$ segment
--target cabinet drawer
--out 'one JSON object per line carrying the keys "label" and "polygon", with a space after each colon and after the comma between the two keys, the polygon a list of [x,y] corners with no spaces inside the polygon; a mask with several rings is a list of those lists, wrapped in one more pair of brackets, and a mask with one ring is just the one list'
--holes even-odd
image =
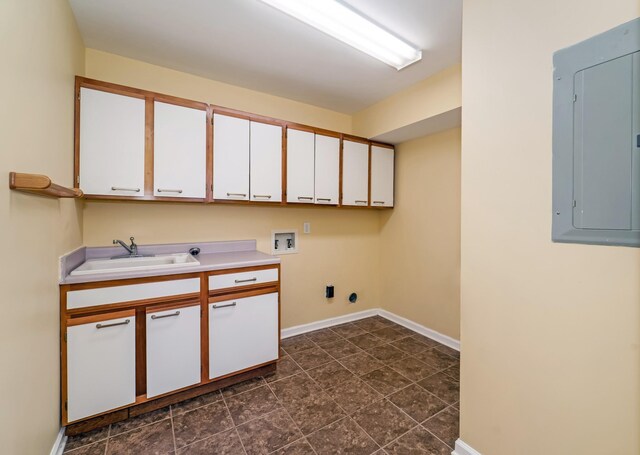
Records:
{"label": "cabinet drawer", "polygon": [[238,287],[278,281],[278,268],[271,268],[269,269],[214,275],[209,276],[209,290],[221,289]]}
{"label": "cabinet drawer", "polygon": [[134,311],[104,314],[101,318],[89,317],[70,322],[67,331],[67,421],[71,422],[124,406],[135,402],[135,373],[136,329]]}
{"label": "cabinet drawer", "polygon": [[69,291],[66,296],[67,300],[66,305],[67,309],[74,309],[92,306],[109,304],[179,295],[195,293],[200,293],[200,278],[190,278],[188,279],[175,280],[98,288]]}
{"label": "cabinet drawer", "polygon": [[148,309],[146,315],[147,386],[147,398],[153,397],[199,383],[201,378],[200,345],[200,304],[191,306],[175,308],[161,311]]}
{"label": "cabinet drawer", "polygon": [[209,304],[209,350],[210,378],[216,378],[247,369],[274,360],[278,358],[279,331],[278,314],[278,292],[255,296],[236,299]]}

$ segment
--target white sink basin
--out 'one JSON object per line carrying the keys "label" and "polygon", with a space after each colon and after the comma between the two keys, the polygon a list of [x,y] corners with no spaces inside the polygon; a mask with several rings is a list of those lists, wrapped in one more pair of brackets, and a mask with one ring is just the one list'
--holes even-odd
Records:
{"label": "white sink basin", "polygon": [[74,270],[69,274],[73,276],[93,274],[121,272],[154,270],[168,268],[185,267],[199,265],[199,261],[189,253],[178,253],[145,257],[106,259],[90,259]]}

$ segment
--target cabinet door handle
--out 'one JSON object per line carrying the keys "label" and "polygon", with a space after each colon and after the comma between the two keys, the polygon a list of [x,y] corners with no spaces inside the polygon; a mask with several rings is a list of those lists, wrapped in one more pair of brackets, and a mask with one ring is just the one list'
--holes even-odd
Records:
{"label": "cabinet door handle", "polygon": [[365,204],[368,202],[364,200],[355,200],[355,203],[358,204]]}
{"label": "cabinet door handle", "polygon": [[215,309],[219,309],[229,307],[235,307],[237,304],[237,302],[233,302],[233,303],[222,305],[212,305],[212,308]]}
{"label": "cabinet door handle", "polygon": [[165,192],[172,193],[176,193],[180,194],[184,191],[181,189],[164,189],[158,188],[157,191],[158,193]]}
{"label": "cabinet door handle", "polygon": [[254,193],[253,197],[256,198],[264,198],[269,199],[273,196],[269,195],[255,195]]}
{"label": "cabinet door handle", "polygon": [[105,324],[99,324],[101,323],[96,324],[96,328],[99,329],[105,328],[118,326],[122,325],[126,325],[130,323],[130,321],[131,320],[127,319],[124,321],[115,323]]}
{"label": "cabinet door handle", "polygon": [[226,193],[228,197],[246,197],[246,193],[228,193],[230,192]]}
{"label": "cabinet door handle", "polygon": [[298,200],[313,200],[313,197],[306,197],[300,196],[299,195]]}
{"label": "cabinet door handle", "polygon": [[257,281],[257,277],[255,277],[253,278],[240,280],[236,279],[235,282],[236,284],[241,283],[249,282],[253,282]]}
{"label": "cabinet door handle", "polygon": [[140,188],[134,188],[118,187],[112,186],[111,189],[113,191],[123,191],[136,192],[140,192]]}
{"label": "cabinet door handle", "polygon": [[331,198],[317,198],[317,201],[321,201],[330,202],[331,200]]}
{"label": "cabinet door handle", "polygon": [[386,202],[384,201],[373,201],[374,204],[383,204]]}
{"label": "cabinet door handle", "polygon": [[175,317],[180,315],[180,311],[177,311],[174,313],[162,315],[157,315],[155,314],[151,315],[151,319],[153,320],[171,317]]}

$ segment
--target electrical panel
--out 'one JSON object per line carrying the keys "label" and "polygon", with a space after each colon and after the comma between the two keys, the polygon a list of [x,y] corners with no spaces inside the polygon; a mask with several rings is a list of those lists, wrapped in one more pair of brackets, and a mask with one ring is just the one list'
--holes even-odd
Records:
{"label": "electrical panel", "polygon": [[554,54],[553,169],[553,214],[552,239],[557,242],[633,246],[640,247],[640,18]]}

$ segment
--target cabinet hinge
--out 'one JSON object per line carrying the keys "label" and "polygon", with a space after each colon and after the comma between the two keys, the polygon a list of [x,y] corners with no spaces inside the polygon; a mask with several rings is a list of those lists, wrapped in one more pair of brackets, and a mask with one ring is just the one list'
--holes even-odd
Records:
{"label": "cabinet hinge", "polygon": [[573,202],[572,206],[575,208],[577,205],[577,201],[575,200],[573,200]]}
{"label": "cabinet hinge", "polygon": [[64,406],[65,411],[68,410],[68,403],[69,402],[65,401]]}
{"label": "cabinet hinge", "polygon": [[578,98],[577,94],[574,94],[573,101],[574,102],[576,102]]}
{"label": "cabinet hinge", "polygon": [[76,183],[78,184],[80,183],[80,179],[79,175],[77,176],[76,177]]}

